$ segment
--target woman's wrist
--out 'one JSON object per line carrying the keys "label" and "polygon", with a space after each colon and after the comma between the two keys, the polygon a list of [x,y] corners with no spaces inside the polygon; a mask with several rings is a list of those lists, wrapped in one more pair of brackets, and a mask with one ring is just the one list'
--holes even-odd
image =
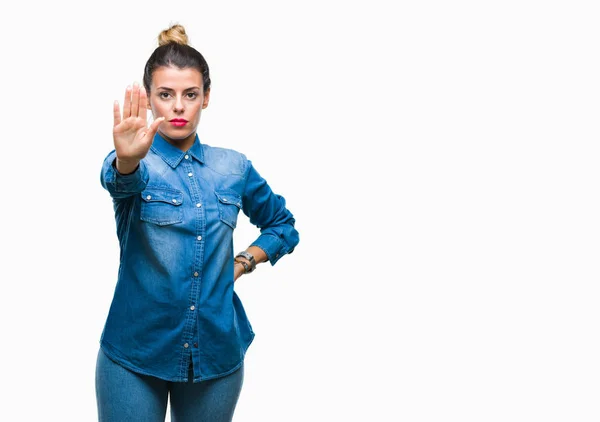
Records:
{"label": "woman's wrist", "polygon": [[122,160],[117,157],[114,162],[114,166],[120,175],[126,175],[131,174],[135,172],[139,166],[140,160],[135,159],[130,161],[126,161]]}
{"label": "woman's wrist", "polygon": [[251,268],[249,264],[246,262],[240,259],[236,259],[234,262],[234,266],[235,264],[239,264],[242,268],[242,274],[246,274],[246,273],[250,272]]}

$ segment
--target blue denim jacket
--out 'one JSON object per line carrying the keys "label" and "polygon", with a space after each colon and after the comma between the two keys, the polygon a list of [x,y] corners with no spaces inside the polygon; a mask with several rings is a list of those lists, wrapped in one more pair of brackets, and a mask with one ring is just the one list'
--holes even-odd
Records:
{"label": "blue denim jacket", "polygon": [[201,144],[197,136],[192,148],[184,152],[171,145],[157,133],[150,150],[135,172],[129,175],[120,175],[113,166],[116,156],[114,150],[105,158],[101,173],[101,183],[113,199],[117,231],[120,247],[120,263],[116,288],[100,341],[101,347],[110,358],[133,371],[171,381],[186,382],[191,358],[195,382],[227,375],[241,366],[246,351],[255,336],[240,300],[234,290],[234,269],[233,233],[240,208],[260,230],[260,236],[251,244],[264,250],[272,266],[284,255],[292,252],[299,241],[293,216],[285,206],[285,198],[274,193],[245,156],[235,151]]}

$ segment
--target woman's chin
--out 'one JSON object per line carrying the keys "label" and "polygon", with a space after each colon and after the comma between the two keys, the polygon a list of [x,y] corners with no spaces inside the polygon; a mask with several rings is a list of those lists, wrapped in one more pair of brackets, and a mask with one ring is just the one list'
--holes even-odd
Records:
{"label": "woman's chin", "polygon": [[164,138],[170,141],[176,142],[180,142],[190,138],[189,137],[193,134],[189,133],[173,133],[170,131],[165,132],[160,130],[159,131],[160,135]]}

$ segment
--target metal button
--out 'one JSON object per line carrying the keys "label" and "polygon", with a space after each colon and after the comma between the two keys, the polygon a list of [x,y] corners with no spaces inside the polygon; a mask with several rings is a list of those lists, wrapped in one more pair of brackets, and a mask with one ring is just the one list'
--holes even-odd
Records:
{"label": "metal button", "polygon": [[149,200],[152,198],[151,195],[147,195],[146,199]]}
{"label": "metal button", "polygon": [[202,240],[202,236],[198,236],[197,239],[197,240],[201,241],[199,240]]}
{"label": "metal button", "polygon": [[189,346],[188,342],[187,344],[186,342],[184,345],[184,348],[188,348]]}
{"label": "metal button", "polygon": [[172,202],[176,204],[177,202],[177,200],[176,199],[172,199]]}
{"label": "metal button", "polygon": [[190,158],[189,157],[187,154],[183,157],[186,159]]}
{"label": "metal button", "polygon": [[193,304],[191,307],[190,305],[190,310],[193,310],[191,311],[195,310],[195,306]]}
{"label": "metal button", "polygon": [[197,203],[196,206],[197,207],[199,208],[203,205],[201,203]]}
{"label": "metal button", "polygon": [[198,277],[199,273],[198,272],[194,272],[193,276],[194,274],[194,277]]}
{"label": "metal button", "polygon": [[223,198],[223,202],[228,202],[227,198]]}
{"label": "metal button", "polygon": [[191,173],[190,171],[188,174],[189,177],[192,177],[193,175],[192,171]]}

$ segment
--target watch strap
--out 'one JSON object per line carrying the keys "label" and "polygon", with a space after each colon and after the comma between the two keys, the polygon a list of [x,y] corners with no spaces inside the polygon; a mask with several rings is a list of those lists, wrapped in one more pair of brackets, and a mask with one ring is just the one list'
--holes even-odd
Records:
{"label": "watch strap", "polygon": [[244,261],[238,260],[237,260],[234,262],[241,264],[244,268],[244,274],[251,272],[250,265]]}
{"label": "watch strap", "polygon": [[[251,273],[256,267],[256,263],[255,259],[253,255],[246,251],[241,251],[243,252],[240,252],[235,256],[236,260],[241,257],[242,258],[247,259],[250,264],[250,270],[246,272]],[[244,261],[240,261],[238,262],[242,262]]]}

